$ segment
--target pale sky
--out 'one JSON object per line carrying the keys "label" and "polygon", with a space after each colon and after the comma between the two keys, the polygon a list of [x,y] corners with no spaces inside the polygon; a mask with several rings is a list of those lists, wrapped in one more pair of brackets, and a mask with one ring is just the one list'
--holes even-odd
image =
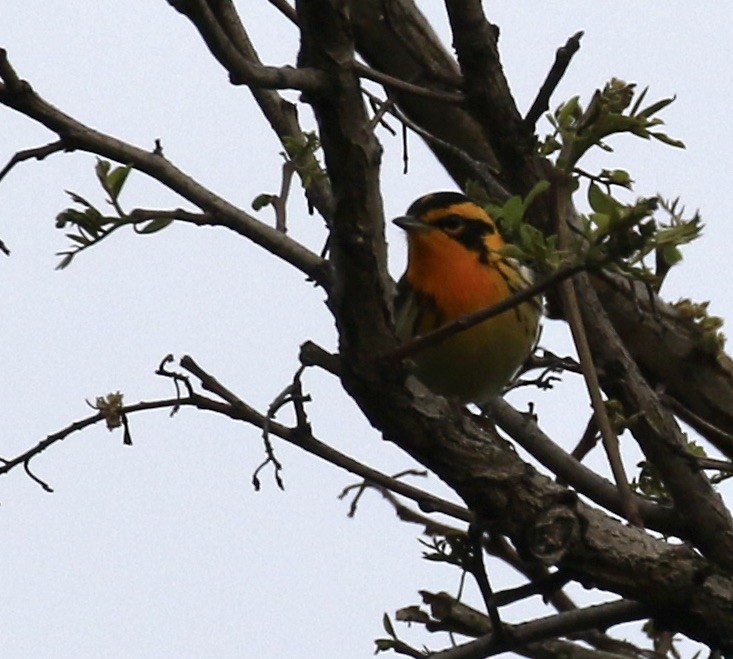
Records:
{"label": "pale sky", "polygon": [[[131,416],[134,447],[122,446],[122,435],[99,426],[69,437],[32,462],[32,469],[56,490],[48,495],[19,469],[0,480],[0,616],[2,657],[86,657],[359,658],[372,656],[383,613],[419,602],[418,589],[457,591],[456,571],[421,560],[418,528],[401,524],[378,494],[366,493],[355,519],[347,519],[348,503],[336,497],[355,478],[276,440],[275,448],[284,468],[285,492],[280,492],[266,469],[260,493],[249,482],[264,453],[258,430],[188,409],[171,419],[164,411]],[[64,272],[53,270],[68,240],[54,226],[55,215],[70,204],[65,188],[103,203],[91,155],[76,152],[18,166],[0,185],[0,237],[13,252],[0,258],[0,289],[3,301],[0,349],[0,456],[10,458],[90,412],[84,401],[121,389],[128,403],[172,396],[171,385],[153,374],[162,356],[188,354],[251,404],[263,410],[293,376],[300,343],[309,338],[332,350],[336,335],[322,295],[290,267],[225,229],[174,227],[149,237],[122,232],[83,254]],[[625,137],[613,142],[615,154],[598,153],[585,162],[585,169],[629,168],[640,196],[661,192],[701,211],[706,225],[703,238],[685,251],[685,262],[671,273],[662,293],[666,299],[712,300],[710,312],[731,320],[729,187],[733,7],[729,3],[621,2],[487,2],[489,15],[501,28],[501,52],[519,107],[527,110],[560,45],[580,28],[586,34],[552,105],[578,93],[585,101],[612,76],[650,86],[649,101],[677,94],[677,101],[664,112],[667,133],[686,142],[686,151]],[[53,104],[80,120],[147,149],[160,137],[168,159],[247,211],[254,196],[280,188],[280,148],[244,88],[233,88],[190,24],[164,2],[1,1],[0,40],[16,70]],[[405,454],[380,439],[331,376],[308,370],[303,382],[315,401],[308,407],[316,436],[387,474],[415,466]],[[409,174],[402,175],[400,140],[380,131],[385,151],[382,179],[386,214],[396,216],[424,192],[455,187],[413,136]],[[542,426],[566,449],[574,446],[590,409],[576,381],[551,392],[512,397],[515,404],[536,400]],[[263,59],[274,66],[294,61],[296,32],[266,1],[237,3]],[[15,151],[53,141],[54,136],[16,113],[0,107],[0,168]],[[181,201],[141,174],[133,173],[121,200],[126,207],[174,208]],[[317,251],[323,239],[321,221],[306,214],[296,187],[288,216],[291,234]],[[445,647],[449,639],[394,624],[402,638],[416,646]],[[390,260],[395,278],[404,266],[404,239],[390,226]],[[570,350],[566,327],[551,324],[543,343],[561,354]],[[448,34],[441,2],[422,2],[442,35]],[[496,588],[520,585],[517,576],[495,566],[490,575]],[[507,619],[519,621],[541,609],[535,601],[506,612]],[[414,484],[446,493],[435,478]],[[258,215],[271,222],[270,209]]]}

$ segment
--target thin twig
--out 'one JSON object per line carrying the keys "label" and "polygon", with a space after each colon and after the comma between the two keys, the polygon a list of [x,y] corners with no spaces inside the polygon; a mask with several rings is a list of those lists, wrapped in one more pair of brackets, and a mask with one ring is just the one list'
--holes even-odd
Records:
{"label": "thin twig", "polygon": [[593,448],[596,445],[599,438],[598,433],[599,430],[595,415],[593,413],[589,419],[583,434],[578,443],[571,453],[571,456],[580,462]]}
{"label": "thin twig", "polygon": [[483,532],[477,524],[471,524],[469,528],[468,535],[471,546],[471,566],[470,570],[479,588],[488,614],[490,619],[494,636],[500,639],[505,636],[504,627],[499,614],[484,562],[483,555]]}
{"label": "thin twig", "polygon": [[[428,512],[439,512],[467,522],[472,521],[473,516],[468,510],[401,481],[392,478],[355,460],[320,441],[311,433],[304,432],[299,428],[289,428],[272,420],[269,424],[269,432],[302,449],[336,466],[367,480],[380,484],[392,491],[416,502],[421,510]],[[205,399],[203,403],[197,400],[197,406],[206,405],[205,409],[221,412],[233,418],[245,421],[262,429],[266,421],[266,417],[243,401],[197,364],[191,357],[186,355],[180,359],[180,365],[200,380],[203,387],[226,401],[227,405],[211,405],[211,401]]]}
{"label": "thin twig", "polygon": [[555,60],[530,109],[524,119],[524,123],[530,130],[534,131],[536,123],[542,114],[548,110],[550,99],[560,81],[565,73],[572,58],[580,47],[580,40],[585,32],[579,31],[569,38],[565,45],[557,49]]}
{"label": "thin twig", "polygon": [[[614,478],[620,494],[625,518],[632,524],[640,527],[644,525],[631,489],[622,461],[617,437],[609,418],[601,392],[600,384],[589,345],[572,278],[566,278],[559,287],[565,313],[577,350],[586,385]],[[567,187],[560,182],[555,190],[556,196],[557,227],[561,248],[568,248],[570,240],[565,210],[568,198]]]}
{"label": "thin twig", "polygon": [[[388,110],[390,114],[421,137],[428,143],[438,147],[461,161],[479,181],[489,195],[500,201],[504,201],[510,197],[510,193],[498,179],[497,172],[489,163],[475,159],[464,150],[447,141],[435,136],[405,115],[398,107],[394,106]],[[367,90],[363,90],[366,95],[375,102],[382,105],[388,102],[378,98]],[[406,140],[406,132],[404,138]]]}
{"label": "thin twig", "polygon": [[717,426],[696,414],[672,396],[662,393],[661,396],[662,402],[669,407],[679,418],[692,427],[725,455],[733,458],[733,435],[723,430]]}
{"label": "thin twig", "polygon": [[58,140],[42,146],[27,149],[16,152],[2,170],[0,170],[0,181],[18,164],[26,160],[33,158],[39,161],[54,153],[61,151],[70,151],[74,148],[69,146],[67,141],[62,138]]}
{"label": "thin twig", "polygon": [[371,80],[380,84],[390,90],[397,90],[428,99],[451,104],[462,104],[465,100],[464,95],[460,93],[429,89],[394,77],[371,68],[359,62],[354,62],[354,68],[359,76]]}

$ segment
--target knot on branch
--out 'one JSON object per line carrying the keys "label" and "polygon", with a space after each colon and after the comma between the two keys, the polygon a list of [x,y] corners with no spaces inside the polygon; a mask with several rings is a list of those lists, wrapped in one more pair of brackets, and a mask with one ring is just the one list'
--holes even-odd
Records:
{"label": "knot on branch", "polygon": [[563,557],[571,545],[579,539],[580,535],[579,521],[575,512],[565,504],[554,504],[540,513],[529,531],[527,548],[532,555],[546,565],[553,565],[558,563]]}

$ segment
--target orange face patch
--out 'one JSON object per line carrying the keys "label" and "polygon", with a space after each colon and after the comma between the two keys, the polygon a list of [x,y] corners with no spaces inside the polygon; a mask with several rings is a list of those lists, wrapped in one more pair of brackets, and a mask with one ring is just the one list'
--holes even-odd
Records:
{"label": "orange face patch", "polygon": [[[409,236],[409,265],[406,277],[414,289],[433,298],[447,321],[494,304],[509,295],[509,286],[499,269],[481,262],[478,254],[437,228],[427,230],[411,232]],[[497,248],[504,244],[497,234],[489,237],[496,239]]]}

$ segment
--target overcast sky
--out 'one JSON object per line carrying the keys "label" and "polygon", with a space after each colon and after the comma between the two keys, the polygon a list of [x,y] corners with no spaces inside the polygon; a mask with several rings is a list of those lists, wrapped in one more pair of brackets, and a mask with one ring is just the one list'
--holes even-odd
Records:
{"label": "overcast sky", "polygon": [[[122,446],[121,434],[97,427],[69,437],[32,462],[33,470],[56,490],[49,495],[18,470],[0,480],[0,654],[4,657],[151,657],[358,658],[371,656],[384,613],[419,601],[417,589],[457,591],[458,574],[422,560],[416,529],[399,522],[376,493],[364,496],[355,520],[347,518],[348,503],[336,497],[355,478],[277,441],[286,489],[281,493],[265,470],[262,491],[254,493],[249,479],[264,455],[257,430],[186,409],[171,420],[164,411],[131,417],[134,447]],[[175,227],[149,237],[123,232],[80,256],[65,272],[53,270],[68,241],[53,227],[56,214],[70,204],[65,189],[102,202],[89,154],[57,154],[41,163],[25,162],[0,183],[0,237],[13,253],[0,259],[0,287],[3,303],[0,345],[0,455],[8,459],[90,412],[84,401],[121,389],[127,403],[171,396],[171,384],[153,374],[165,354],[190,355],[248,402],[262,410],[289,381],[297,365],[298,345],[309,338],[333,350],[336,336],[322,296],[290,268],[226,230]],[[730,92],[732,7],[729,3],[620,2],[495,2],[486,5],[500,29],[505,68],[520,108],[528,108],[559,46],[577,30],[586,30],[581,47],[555,97],[555,103],[579,93],[584,100],[613,76],[650,86],[649,101],[677,94],[677,102],[664,112],[668,132],[688,144],[685,151],[627,138],[614,141],[615,154],[599,153],[585,163],[586,170],[620,166],[630,169],[640,195],[662,193],[701,210],[706,226],[703,239],[685,251],[685,263],[671,274],[662,292],[667,299],[712,300],[711,313],[733,318],[730,293]],[[248,210],[255,195],[279,190],[281,150],[243,88],[232,88],[190,24],[163,1],[1,0],[0,41],[18,72],[48,100],[85,123],[147,149],[160,137],[168,158],[213,190]],[[308,407],[317,437],[389,474],[414,465],[409,458],[379,438],[330,376],[308,371],[304,382],[315,401]],[[388,216],[400,215],[417,195],[454,186],[414,136],[411,140],[409,174],[402,175],[400,140],[384,133],[383,199]],[[273,65],[292,63],[297,47],[295,30],[266,1],[237,3],[263,59]],[[551,394],[534,394],[542,424],[566,449],[575,445],[589,410],[576,381]],[[54,140],[53,136],[24,117],[0,107],[0,162],[16,151]],[[126,207],[177,207],[179,199],[134,172],[121,200]],[[289,218],[292,235],[318,250],[323,239],[320,221],[306,214],[296,189]],[[390,227],[390,263],[396,278],[404,267],[404,239]],[[546,346],[563,353],[570,349],[565,327],[549,324],[544,334]],[[406,641],[439,649],[449,641],[397,626]],[[421,2],[443,36],[447,25],[439,2]],[[498,588],[520,584],[512,573],[492,569],[492,579]],[[505,615],[518,621],[540,609],[535,602]],[[433,478],[427,486],[445,492]]]}

